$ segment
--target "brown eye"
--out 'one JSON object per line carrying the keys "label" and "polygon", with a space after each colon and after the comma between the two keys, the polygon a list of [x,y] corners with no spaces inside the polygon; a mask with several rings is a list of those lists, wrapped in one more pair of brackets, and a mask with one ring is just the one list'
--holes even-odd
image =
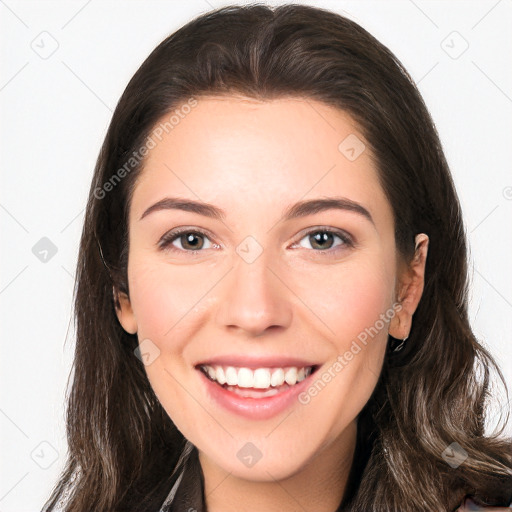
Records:
{"label": "brown eye", "polygon": [[[330,252],[335,251],[339,248],[348,247],[352,247],[353,245],[352,241],[349,236],[341,232],[324,229],[317,229],[308,233],[299,241],[299,245],[302,247],[315,249],[318,252]],[[310,247],[305,246],[301,242],[306,239],[308,244],[309,242]],[[341,242],[336,243],[336,239],[340,240]]]}
{"label": "brown eye", "polygon": [[333,240],[334,236],[336,236],[331,233],[325,232],[316,232],[316,233],[308,235],[310,243],[313,248],[324,249],[330,249],[334,243]]}
{"label": "brown eye", "polygon": [[182,230],[175,230],[165,234],[159,242],[159,247],[166,250],[172,250],[188,252],[192,252],[210,248],[211,244],[205,233],[188,229]]}
{"label": "brown eye", "polygon": [[187,233],[177,237],[181,244],[183,249],[197,250],[202,248],[204,244],[204,240],[201,238],[202,236],[195,233]]}

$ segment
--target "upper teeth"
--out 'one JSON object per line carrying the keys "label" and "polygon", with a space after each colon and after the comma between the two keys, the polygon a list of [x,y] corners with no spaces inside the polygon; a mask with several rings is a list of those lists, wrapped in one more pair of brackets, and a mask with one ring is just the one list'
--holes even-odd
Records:
{"label": "upper teeth", "polygon": [[295,367],[277,368],[258,368],[253,370],[248,368],[243,367],[239,368],[231,366],[224,367],[218,366],[202,365],[201,367],[208,375],[211,379],[216,381],[221,385],[226,384],[246,388],[256,388],[263,389],[271,387],[278,387],[286,383],[291,386],[305,379],[312,372],[312,367],[305,367],[299,368]]}

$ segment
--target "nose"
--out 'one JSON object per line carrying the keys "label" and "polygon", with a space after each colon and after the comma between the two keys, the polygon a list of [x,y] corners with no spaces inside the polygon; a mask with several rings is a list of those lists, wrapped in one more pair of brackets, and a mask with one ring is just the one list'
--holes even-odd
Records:
{"label": "nose", "polygon": [[290,325],[292,317],[292,304],[290,300],[292,293],[284,284],[282,278],[278,277],[277,272],[270,267],[264,252],[256,261],[249,263],[240,258],[235,263],[233,268],[226,278],[222,286],[222,294],[219,300],[219,308],[217,312],[217,323],[222,329],[238,330],[247,334],[252,337],[261,336],[271,330],[279,328],[283,329]]}

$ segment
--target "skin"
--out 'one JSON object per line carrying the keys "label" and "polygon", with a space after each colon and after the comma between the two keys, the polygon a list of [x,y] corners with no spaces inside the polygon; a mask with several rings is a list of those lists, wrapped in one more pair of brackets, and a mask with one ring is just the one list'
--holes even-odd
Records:
{"label": "skin", "polygon": [[[129,297],[120,293],[119,321],[127,332],[137,333],[140,342],[149,338],[161,353],[145,370],[156,395],[179,430],[197,447],[205,479],[207,507],[211,511],[290,511],[298,509],[333,512],[341,501],[353,457],[356,435],[356,418],[375,388],[384,358],[388,333],[401,340],[407,336],[423,290],[428,238],[424,233],[416,236],[417,252],[409,265],[402,261],[395,247],[393,212],[379,183],[369,146],[352,162],[337,147],[350,133],[365,141],[349,114],[312,100],[290,98],[261,102],[241,97],[205,97],[148,153],[144,169],[136,184],[129,214]],[[317,375],[323,375],[365,330],[375,325],[380,315],[395,307],[395,314],[307,405],[297,402],[288,410],[268,420],[249,420],[219,407],[204,393],[195,364],[218,354],[289,355],[323,363]],[[363,205],[371,214],[374,224],[358,213],[333,209],[283,222],[283,208],[302,200],[335,196],[348,198]],[[225,220],[209,218],[195,213],[168,209],[155,211],[141,219],[144,210],[166,196],[205,201],[225,210]],[[205,230],[209,233],[195,241],[201,248],[194,255],[184,236],[176,238],[165,251],[157,246],[161,237],[176,226],[190,227],[190,231]],[[312,236],[319,227],[346,231],[355,241],[353,248],[335,235],[318,248]],[[263,251],[253,263],[247,263],[235,250],[248,235],[256,239]],[[250,468],[241,463],[236,453],[249,441],[261,451],[263,457]]]}

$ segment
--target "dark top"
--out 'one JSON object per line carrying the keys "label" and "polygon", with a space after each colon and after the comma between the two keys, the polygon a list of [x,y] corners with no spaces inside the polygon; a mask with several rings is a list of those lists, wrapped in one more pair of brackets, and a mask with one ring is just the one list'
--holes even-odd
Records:
{"label": "dark top", "polygon": [[[204,495],[204,477],[199,460],[197,448],[191,443],[187,441],[181,457],[177,464],[171,490],[163,504],[159,512],[207,512]],[[358,421],[356,447],[353,462],[342,501],[335,512],[342,512],[349,510],[349,506],[356,493],[364,471],[371,455],[374,439],[371,428],[366,421]],[[512,495],[506,501],[512,500]],[[512,502],[508,506],[512,506]]]}

